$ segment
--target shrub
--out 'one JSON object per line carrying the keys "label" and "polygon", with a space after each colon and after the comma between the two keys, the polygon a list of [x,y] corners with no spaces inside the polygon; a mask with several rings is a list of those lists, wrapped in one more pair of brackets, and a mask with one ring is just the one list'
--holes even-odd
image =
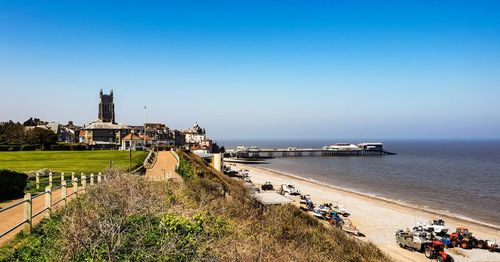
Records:
{"label": "shrub", "polygon": [[195,170],[190,162],[184,159],[180,159],[179,166],[177,172],[179,175],[185,179],[191,179],[196,177],[197,175],[196,170]]}
{"label": "shrub", "polygon": [[53,151],[67,151],[72,150],[70,151],[79,150],[85,150],[87,149],[86,145],[82,144],[64,143],[58,143],[60,144],[55,144],[50,146],[50,150]]}
{"label": "shrub", "polygon": [[0,196],[8,198],[9,197],[14,197],[22,195],[26,186],[27,182],[27,176],[26,174],[4,169],[0,169]]}
{"label": "shrub", "polygon": [[21,148],[21,146],[19,145],[11,145],[9,149],[9,151],[19,151]]}
{"label": "shrub", "polygon": [[40,145],[33,144],[35,145],[25,144],[27,145],[22,145],[20,149],[22,151],[31,151],[36,150],[40,148]]}

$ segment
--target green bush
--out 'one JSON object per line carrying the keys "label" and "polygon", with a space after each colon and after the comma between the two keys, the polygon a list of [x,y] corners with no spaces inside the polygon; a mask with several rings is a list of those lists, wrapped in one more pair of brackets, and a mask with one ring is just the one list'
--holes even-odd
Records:
{"label": "green bush", "polygon": [[87,149],[86,145],[82,144],[63,143],[58,143],[60,144],[55,144],[50,146],[50,150],[53,151],[70,151],[81,150],[85,150]]}
{"label": "green bush", "polygon": [[9,149],[9,151],[19,151],[21,148],[21,146],[19,145],[11,145]]}
{"label": "green bush", "polygon": [[190,162],[182,158],[181,157],[179,164],[179,166],[177,172],[179,175],[185,179],[192,179],[196,177],[197,177],[197,173]]}
{"label": "green bush", "polygon": [[40,148],[40,145],[35,145],[25,144],[27,145],[22,145],[20,149],[22,151],[31,151],[36,150]]}
{"label": "green bush", "polygon": [[27,176],[26,174],[4,169],[0,169],[0,195],[2,198],[6,198],[19,196],[23,194],[27,183]]}

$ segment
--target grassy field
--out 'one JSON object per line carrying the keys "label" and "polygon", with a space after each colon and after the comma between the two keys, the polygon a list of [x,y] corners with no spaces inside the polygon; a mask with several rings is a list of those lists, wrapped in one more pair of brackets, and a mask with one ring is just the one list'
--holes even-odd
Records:
{"label": "grassy field", "polygon": [[[102,151],[28,151],[6,152],[0,152],[0,169],[9,169],[21,172],[35,171],[46,168],[54,172],[77,173],[97,173],[109,167],[109,160],[113,160],[113,167],[125,170],[129,168],[129,151],[118,151],[104,150]],[[140,165],[144,160],[148,152],[140,151],[132,151],[132,167]]]}

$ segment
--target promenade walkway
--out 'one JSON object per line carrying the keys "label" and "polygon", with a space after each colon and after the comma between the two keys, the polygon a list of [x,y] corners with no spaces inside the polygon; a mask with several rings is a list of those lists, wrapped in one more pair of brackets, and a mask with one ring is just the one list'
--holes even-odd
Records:
{"label": "promenade walkway", "polygon": [[158,153],[157,160],[155,164],[152,168],[146,169],[145,177],[158,177],[170,179],[177,179],[182,180],[182,178],[176,173],[176,169],[177,161],[172,152],[170,151],[159,151]]}
{"label": "promenade walkway", "polygon": [[[24,220],[24,204],[15,207],[4,212],[0,212],[0,232],[4,232],[15,225]],[[32,201],[32,213],[33,215],[37,213],[45,208],[45,196],[35,197]],[[0,246],[14,238],[15,235],[23,229],[21,226],[2,238],[0,238]],[[57,189],[52,191],[52,203],[58,202],[61,198],[61,189]],[[33,226],[46,216],[46,212],[45,212],[33,218]],[[7,202],[0,204],[0,207],[5,207],[15,203],[23,200],[23,198],[18,199]],[[73,193],[73,188],[71,186],[67,188],[67,194],[69,195]],[[53,211],[63,204],[62,202],[55,206],[51,206]],[[67,198],[68,201],[76,195],[73,195]]]}

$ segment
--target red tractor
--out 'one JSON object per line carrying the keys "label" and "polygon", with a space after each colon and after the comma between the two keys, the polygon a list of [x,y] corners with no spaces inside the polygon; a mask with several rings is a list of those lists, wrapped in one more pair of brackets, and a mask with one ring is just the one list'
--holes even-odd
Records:
{"label": "red tractor", "polygon": [[444,251],[445,245],[440,241],[436,240],[432,240],[431,243],[426,244],[424,251],[426,257],[430,259],[434,259],[434,258],[439,262],[453,262],[454,260],[451,256]]}
{"label": "red tractor", "polygon": [[463,227],[458,227],[454,233],[450,234],[450,238],[452,246],[457,247],[455,246],[459,246],[464,249],[476,248],[478,245],[478,240],[474,237],[473,237],[471,232],[469,232],[467,228]]}

